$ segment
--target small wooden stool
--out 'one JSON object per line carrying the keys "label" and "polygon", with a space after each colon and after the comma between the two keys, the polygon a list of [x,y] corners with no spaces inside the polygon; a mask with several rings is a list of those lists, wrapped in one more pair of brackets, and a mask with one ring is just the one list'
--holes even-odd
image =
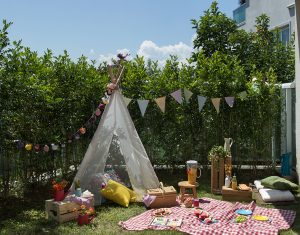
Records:
{"label": "small wooden stool", "polygon": [[[196,181],[196,184],[195,185],[191,184],[187,181],[182,181],[178,183],[178,185],[180,188],[180,195],[181,199],[180,199],[182,203],[184,201],[184,197],[187,196],[193,196],[193,198],[197,198],[197,194],[196,189],[199,185]],[[187,194],[187,195],[185,194],[186,190],[187,189],[192,189],[192,194]]]}

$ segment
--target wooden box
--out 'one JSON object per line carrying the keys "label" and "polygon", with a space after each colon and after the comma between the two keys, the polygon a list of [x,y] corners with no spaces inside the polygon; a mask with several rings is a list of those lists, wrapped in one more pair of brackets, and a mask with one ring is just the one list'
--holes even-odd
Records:
{"label": "wooden box", "polygon": [[222,188],[223,184],[224,186],[225,178],[225,174],[224,159],[222,158],[217,161],[212,161],[211,166],[211,193],[216,194],[221,194]]}
{"label": "wooden box", "polygon": [[147,194],[154,196],[156,196],[155,200],[151,203],[149,207],[152,208],[160,208],[176,206],[177,205],[177,201],[176,200],[177,194],[176,189],[172,186],[164,187],[163,185],[161,188],[151,189],[147,190]]}
{"label": "wooden box", "polygon": [[231,201],[238,201],[242,202],[243,201],[247,202],[252,201],[252,189],[248,191],[236,190],[231,189],[233,188],[228,188],[224,186],[222,188],[222,200]]}
{"label": "wooden box", "polygon": [[73,210],[75,209],[79,209],[80,207],[81,206],[73,202],[65,201],[55,201],[52,199],[50,199],[45,201],[46,217],[47,219],[50,218],[55,220],[61,223],[72,220],[76,219],[78,216],[78,212]]}

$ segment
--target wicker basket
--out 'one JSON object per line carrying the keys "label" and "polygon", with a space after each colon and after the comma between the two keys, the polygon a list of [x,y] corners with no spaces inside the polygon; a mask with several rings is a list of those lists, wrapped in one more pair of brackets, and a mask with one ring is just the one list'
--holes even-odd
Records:
{"label": "wicker basket", "polygon": [[174,187],[172,186],[164,187],[162,182],[160,182],[160,188],[151,189],[147,190],[147,194],[151,195],[152,196],[156,196],[155,200],[151,203],[149,207],[152,208],[160,208],[176,206],[177,205],[176,196],[177,198],[177,193]]}

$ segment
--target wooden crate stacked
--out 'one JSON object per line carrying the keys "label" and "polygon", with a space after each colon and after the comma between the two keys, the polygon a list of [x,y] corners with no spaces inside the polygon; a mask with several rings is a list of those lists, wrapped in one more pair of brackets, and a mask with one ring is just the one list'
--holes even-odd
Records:
{"label": "wooden crate stacked", "polygon": [[55,201],[52,199],[50,199],[45,201],[46,216],[47,220],[49,218],[51,218],[55,220],[60,223],[61,223],[76,219],[78,217],[78,213],[77,211],[73,211],[80,208],[80,205],[77,204],[73,202],[67,201]]}
{"label": "wooden crate stacked", "polygon": [[217,160],[213,160],[211,166],[211,192],[214,194],[221,194],[222,188],[222,187],[224,184],[225,179],[224,164],[224,160],[225,159],[221,158]]}

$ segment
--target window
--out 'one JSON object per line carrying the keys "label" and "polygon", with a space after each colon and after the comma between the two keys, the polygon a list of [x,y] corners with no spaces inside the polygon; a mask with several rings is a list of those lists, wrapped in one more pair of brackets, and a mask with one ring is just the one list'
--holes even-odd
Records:
{"label": "window", "polygon": [[287,45],[290,40],[290,32],[288,24],[287,26],[283,27],[279,29],[279,33],[280,41],[285,45]]}
{"label": "window", "polygon": [[237,24],[240,25],[245,22],[246,18],[245,13],[246,15],[246,4],[244,4],[242,5],[233,11],[233,20],[236,21]]}

